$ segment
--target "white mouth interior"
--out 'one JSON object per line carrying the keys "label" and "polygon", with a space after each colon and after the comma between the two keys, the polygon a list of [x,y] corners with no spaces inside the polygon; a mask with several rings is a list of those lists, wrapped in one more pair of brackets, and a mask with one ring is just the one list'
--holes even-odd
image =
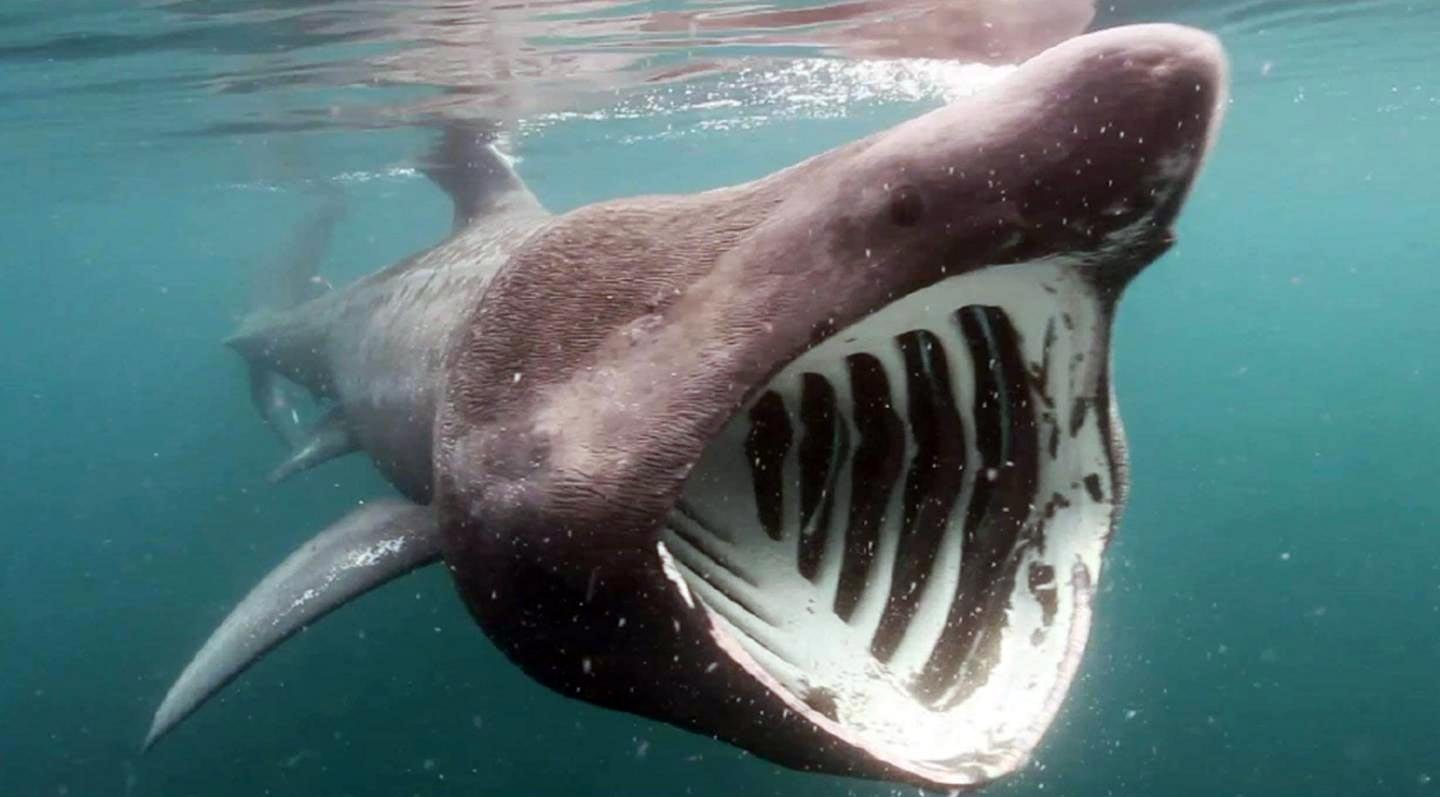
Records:
{"label": "white mouth interior", "polygon": [[1107,413],[1108,313],[1074,262],[1047,261],[992,268],[958,276],[902,299],[824,341],[785,368],[707,449],[662,533],[661,554],[708,611],[732,655],[814,721],[883,760],[937,782],[961,785],[987,781],[1021,766],[1052,719],[1074,673],[1089,626],[1089,600],[1117,507],[1112,423]]}

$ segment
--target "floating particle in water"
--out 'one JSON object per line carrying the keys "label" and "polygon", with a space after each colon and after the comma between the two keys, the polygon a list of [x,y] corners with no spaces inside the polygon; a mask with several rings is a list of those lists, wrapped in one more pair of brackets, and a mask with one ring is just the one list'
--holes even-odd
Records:
{"label": "floating particle in water", "polygon": [[471,719],[471,723],[474,729],[478,731],[483,729],[484,722],[482,716],[478,714],[474,714]]}
{"label": "floating particle in water", "polygon": [[1343,745],[1342,753],[1345,758],[1352,762],[1365,762],[1373,759],[1375,751],[1374,746],[1370,739],[1361,737],[1349,740]]}
{"label": "floating particle in water", "polygon": [[303,749],[285,759],[281,766],[285,769],[293,769],[307,759],[314,757],[316,754],[312,751],[308,749]]}

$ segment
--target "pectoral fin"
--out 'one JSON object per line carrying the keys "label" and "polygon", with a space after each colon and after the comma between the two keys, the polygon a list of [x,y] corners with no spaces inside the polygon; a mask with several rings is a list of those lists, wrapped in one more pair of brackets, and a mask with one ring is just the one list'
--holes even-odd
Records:
{"label": "pectoral fin", "polygon": [[174,683],[156,713],[145,744],[147,748],[240,673],[295,632],[357,596],[439,558],[439,537],[432,509],[395,499],[366,504],[326,529],[272,570],[240,603],[221,624]]}
{"label": "pectoral fin", "polygon": [[292,453],[267,476],[269,483],[277,484],[296,474],[357,450],[358,446],[347,419],[342,411],[337,408],[328,413],[303,437],[298,439]]}

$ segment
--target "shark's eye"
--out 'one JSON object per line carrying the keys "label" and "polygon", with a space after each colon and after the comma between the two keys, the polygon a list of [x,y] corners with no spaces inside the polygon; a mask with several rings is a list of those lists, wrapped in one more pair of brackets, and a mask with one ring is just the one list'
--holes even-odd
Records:
{"label": "shark's eye", "polygon": [[911,227],[918,223],[924,215],[925,209],[924,203],[917,189],[909,185],[897,187],[891,195],[889,209],[891,219],[897,225],[903,227]]}

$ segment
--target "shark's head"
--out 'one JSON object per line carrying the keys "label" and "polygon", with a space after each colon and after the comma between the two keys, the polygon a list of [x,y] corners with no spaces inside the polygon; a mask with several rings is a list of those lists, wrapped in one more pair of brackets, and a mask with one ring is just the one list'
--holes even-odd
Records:
{"label": "shark's head", "polygon": [[562,217],[531,238],[498,276],[456,346],[438,426],[436,499],[448,563],[472,612],[502,649],[536,678],[567,694],[696,729],[790,766],[945,787],[977,786],[1023,765],[1060,706],[1085,646],[1102,555],[1125,498],[1124,444],[1110,387],[1108,342],[1115,303],[1126,282],[1167,248],[1177,212],[1213,139],[1225,97],[1225,57],[1212,36],[1175,26],[1136,26],[1080,36],[1037,56],[980,94],[753,183],[687,197],[640,198],[590,207]]}

